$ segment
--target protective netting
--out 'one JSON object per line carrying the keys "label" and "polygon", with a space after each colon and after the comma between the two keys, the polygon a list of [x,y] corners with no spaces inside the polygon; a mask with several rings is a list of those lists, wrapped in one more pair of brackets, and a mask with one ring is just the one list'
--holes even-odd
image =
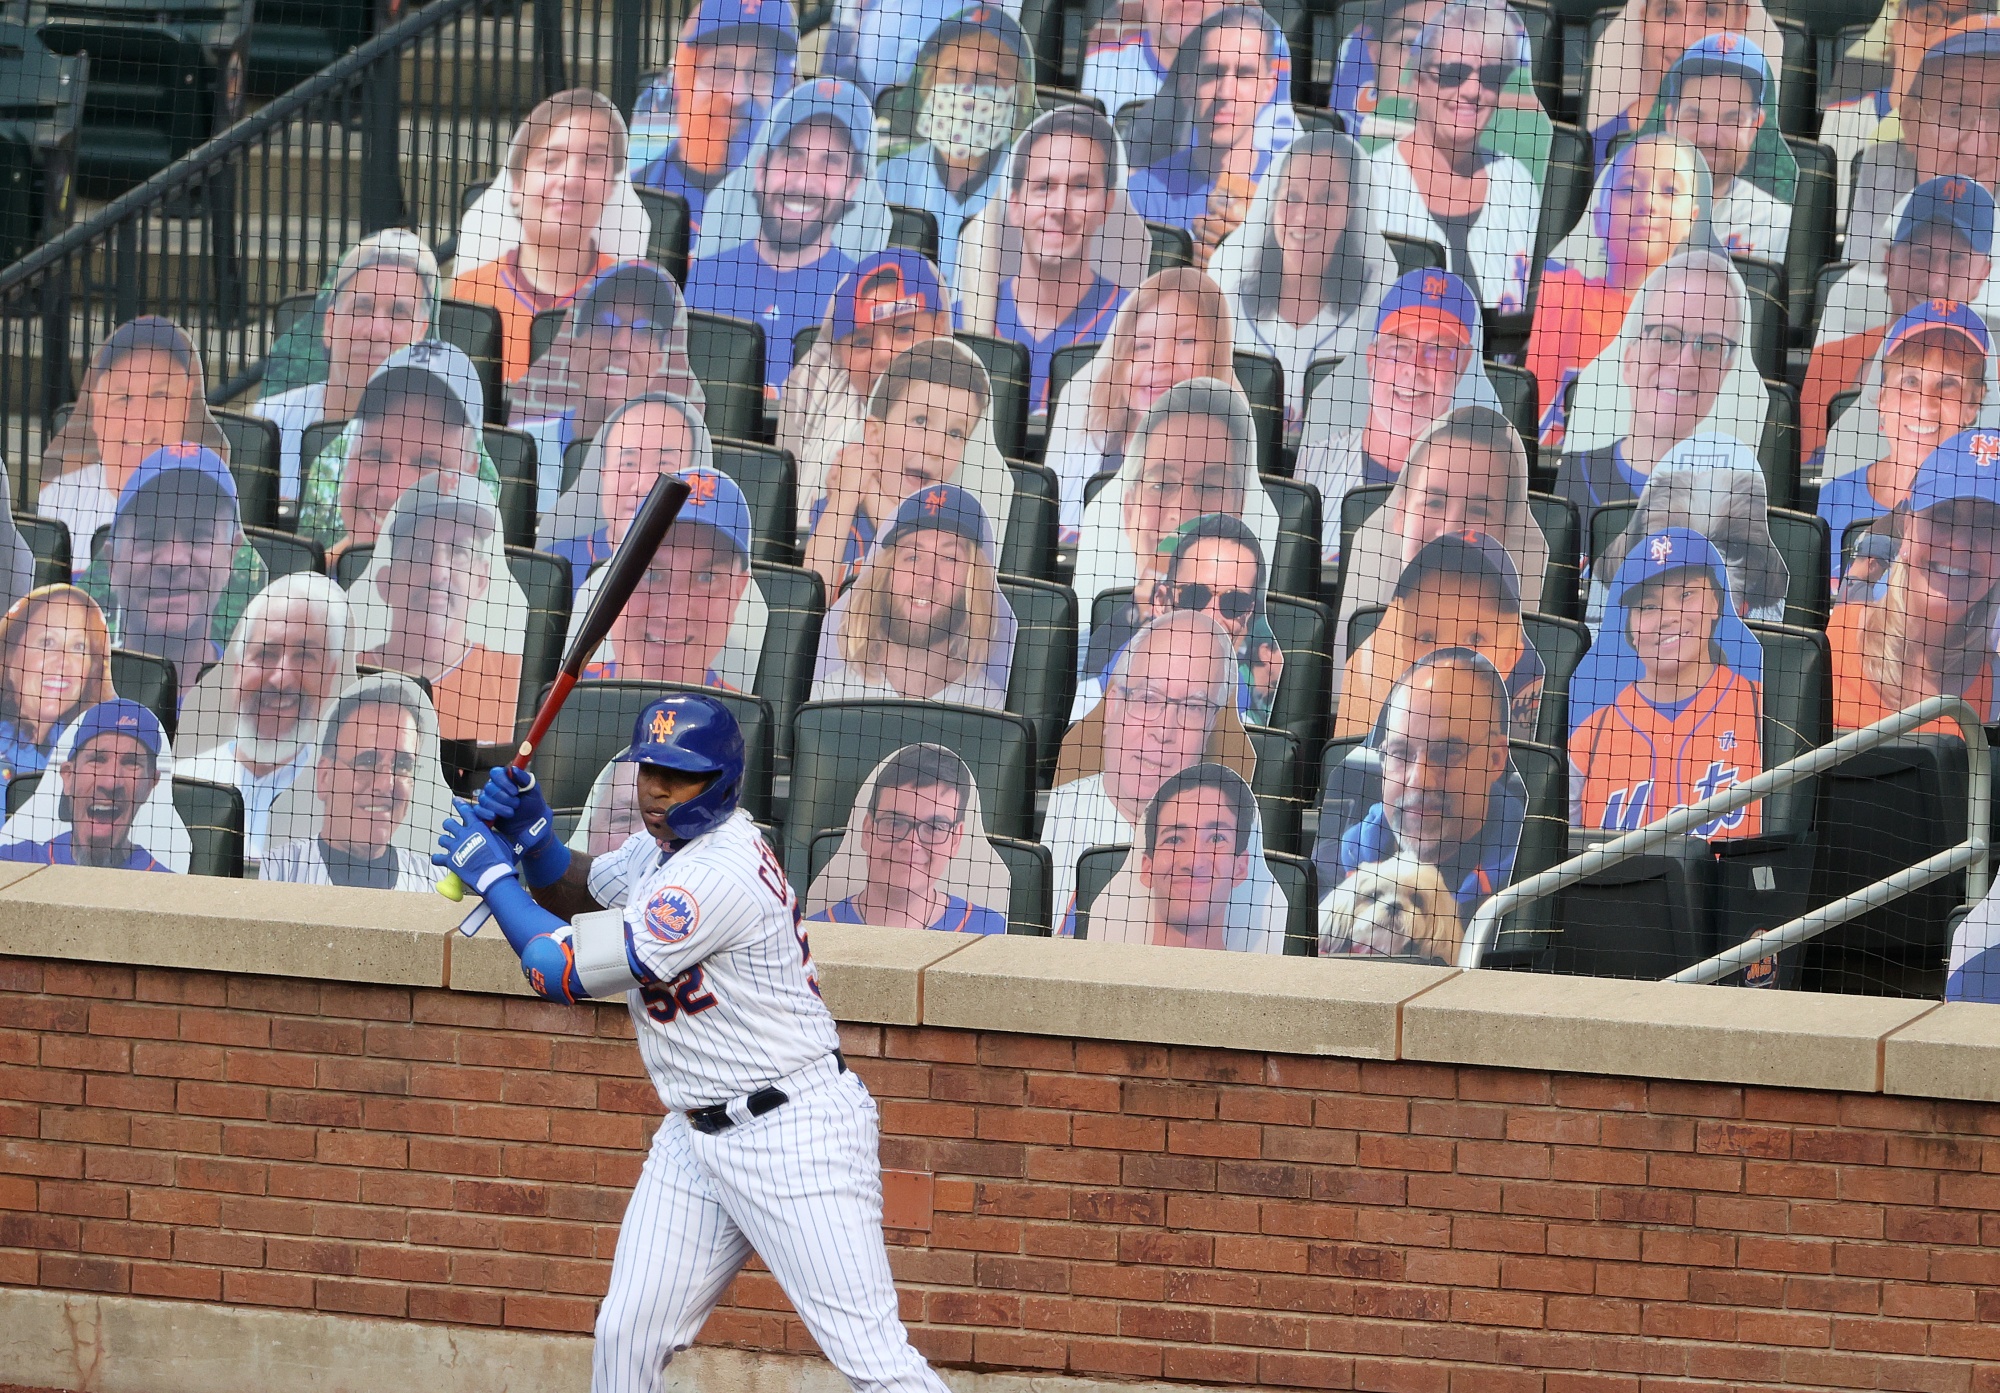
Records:
{"label": "protective netting", "polygon": [[[602,852],[640,826],[626,747],[633,715],[664,687],[720,693],[747,733],[745,796],[817,918],[965,932],[1027,932],[1259,952],[1456,961],[1476,911],[1499,889],[1935,694],[2000,724],[2000,433],[1988,316],[2000,144],[2000,23],[1966,5],[1912,4],[1820,40],[1751,0],[1639,0],[1599,13],[1525,0],[1384,0],[1293,10],[1164,0],[1094,6],[1081,50],[1012,6],[864,0],[803,35],[783,0],[702,0],[629,121],[599,92],[561,91],[534,108],[464,215],[450,262],[401,229],[360,242],[281,336],[246,412],[209,411],[200,353],[171,322],[135,319],[102,343],[0,543],[0,770],[11,782],[0,857],[423,890],[442,806],[511,752],[654,478],[677,473],[692,495],[537,759],[573,846]],[[1967,767],[1955,725],[1943,721],[1820,779],[1735,810],[1499,926],[1490,965],[1662,978],[1963,838]],[[1730,977],[1745,984],[1939,992],[1960,876]],[[2000,998],[1981,970],[1987,915],[1971,918],[1952,982]]]}

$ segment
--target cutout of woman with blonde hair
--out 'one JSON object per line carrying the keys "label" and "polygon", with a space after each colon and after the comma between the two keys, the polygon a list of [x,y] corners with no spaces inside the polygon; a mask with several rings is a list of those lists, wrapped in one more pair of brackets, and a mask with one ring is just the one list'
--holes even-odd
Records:
{"label": "cutout of woman with blonde hair", "polygon": [[168,319],[147,315],[119,326],[97,350],[74,408],[43,454],[36,514],[64,523],[69,530],[73,568],[79,576],[88,568],[96,530],[111,522],[124,486],[142,462],[159,449],[187,442],[206,447],[226,463],[230,446],[207,406],[203,366],[185,331]]}
{"label": "cutout of woman with blonde hair", "polygon": [[1148,277],[1126,300],[1096,356],[1066,384],[1052,406],[1046,461],[1058,476],[1061,522],[1066,542],[1073,542],[1082,521],[1085,485],[1096,475],[1119,469],[1131,434],[1157,400],[1175,384],[1200,377],[1233,383],[1234,321],[1226,297],[1208,274],[1179,266]]}
{"label": "cutout of woman with blonde hair", "polygon": [[112,697],[109,628],[96,602],[85,591],[65,583],[38,588],[16,602],[0,619],[0,790],[17,775],[38,773],[46,767],[57,739],[79,712]]}

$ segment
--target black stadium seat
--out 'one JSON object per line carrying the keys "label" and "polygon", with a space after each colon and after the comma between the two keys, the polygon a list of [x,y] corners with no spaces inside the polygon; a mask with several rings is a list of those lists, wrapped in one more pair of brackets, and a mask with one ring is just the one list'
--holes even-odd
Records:
{"label": "black stadium seat", "polygon": [[281,435],[275,423],[256,416],[217,409],[212,413],[229,445],[229,468],[236,485],[241,519],[247,525],[274,527],[278,524],[278,492],[281,446]]}
{"label": "black stadium seat", "polygon": [[685,283],[690,252],[690,213],[686,200],[679,195],[634,185],[634,193],[649,215],[650,225],[647,258],[666,271],[679,283]]}
{"label": "black stadium seat", "polygon": [[[1318,939],[1317,882],[1312,863],[1305,858],[1266,850],[1266,862],[1287,903],[1284,953],[1288,956],[1313,956]],[[1089,911],[1093,903],[1128,861],[1134,848],[1121,845],[1090,847],[1078,857],[1076,938],[1087,939],[1090,935]]]}
{"label": "black stadium seat", "polygon": [[1026,717],[1033,723],[1044,768],[1038,774],[1044,780],[1053,773],[1054,759],[1069,718],[1077,684],[1077,596],[1066,586],[1021,577],[1003,576],[1000,589],[1014,611],[1018,629],[1007,690],[1006,709]]}
{"label": "black stadium seat", "polygon": [[754,440],[763,437],[764,334],[761,326],[743,320],[690,311],[688,352],[691,364],[702,385],[706,400],[705,420],[712,435]]}
{"label": "black stadium seat", "polygon": [[921,702],[838,701],[807,703],[794,715],[790,799],[782,840],[787,870],[799,880],[808,868],[811,840],[821,829],[844,827],[856,794],[876,765],[896,750],[912,743],[937,743],[954,751],[968,764],[978,785],[989,834],[1027,839],[1034,837],[1035,737],[1031,722],[1016,714]]}
{"label": "black stadium seat", "polygon": [[991,415],[994,435],[1002,455],[1010,460],[1025,458],[1031,366],[1027,349],[1021,344],[983,334],[959,331],[953,337],[974,353],[985,367],[992,385]]}
{"label": "black stadium seat", "polygon": [[769,703],[755,696],[674,684],[625,681],[587,681],[577,685],[537,750],[534,767],[551,807],[582,808],[601,769],[629,749],[634,721],[650,702],[669,691],[702,692],[727,706],[743,729],[746,756],[742,805],[758,822],[770,821],[776,726]]}
{"label": "black stadium seat", "polygon": [[39,586],[70,581],[72,574],[72,558],[68,527],[61,521],[23,514],[15,518],[16,525],[35,559],[34,584]]}
{"label": "black stadium seat", "polygon": [[[172,785],[173,807],[188,831],[191,844],[189,874],[241,879],[243,871],[244,811],[241,793],[233,787],[193,779],[175,778]],[[19,810],[40,784],[40,773],[19,774],[6,785],[6,810],[9,815]]]}
{"label": "black stadium seat", "polygon": [[[1048,848],[1039,844],[1011,838],[989,836],[988,841],[1010,874],[1010,900],[1008,915],[1008,933],[1049,937],[1052,870]],[[845,827],[820,829],[812,839],[807,880],[797,885],[802,905],[806,903],[812,880],[821,873],[845,840]]]}

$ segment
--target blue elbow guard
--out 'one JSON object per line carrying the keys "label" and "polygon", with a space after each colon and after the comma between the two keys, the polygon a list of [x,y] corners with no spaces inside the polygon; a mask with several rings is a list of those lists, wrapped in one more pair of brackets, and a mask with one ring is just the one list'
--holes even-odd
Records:
{"label": "blue elbow guard", "polygon": [[535,902],[516,878],[508,875],[493,883],[485,898],[510,945],[521,959],[523,973],[537,994],[549,1000],[570,1003],[589,997],[577,974],[567,923]]}
{"label": "blue elbow guard", "polygon": [[551,934],[542,934],[529,941],[520,954],[523,973],[532,988],[545,999],[571,1004],[587,998],[588,994],[577,976],[574,951],[567,938],[559,939]]}

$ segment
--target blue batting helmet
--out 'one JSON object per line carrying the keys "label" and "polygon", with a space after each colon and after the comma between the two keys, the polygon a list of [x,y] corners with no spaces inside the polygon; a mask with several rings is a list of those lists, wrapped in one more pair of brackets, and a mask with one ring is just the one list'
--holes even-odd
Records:
{"label": "blue batting helmet", "polygon": [[645,706],[635,721],[632,744],[625,758],[630,762],[653,765],[683,773],[714,776],[704,791],[673,809],[665,820],[675,836],[688,841],[720,826],[738,807],[745,763],[744,741],[736,719],[724,704],[701,694],[686,693],[665,696]]}

